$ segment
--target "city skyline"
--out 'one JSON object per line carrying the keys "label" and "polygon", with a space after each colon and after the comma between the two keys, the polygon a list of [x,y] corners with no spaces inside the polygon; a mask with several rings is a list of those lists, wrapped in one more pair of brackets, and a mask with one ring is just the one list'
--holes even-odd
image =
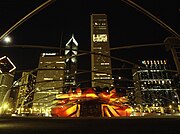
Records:
{"label": "city skyline", "polygon": [[[146,16],[121,1],[117,2],[115,1],[111,2],[97,1],[99,2],[91,1],[83,1],[79,0],[69,5],[68,2],[62,1],[63,2],[56,1],[41,11],[25,22],[16,29],[9,35],[12,37],[13,41],[11,45],[36,45],[60,47],[61,38],[62,36],[62,43],[65,48],[65,44],[73,33],[79,44],[79,50],[86,50],[90,51],[90,15],[93,13],[103,13],[107,14],[109,20],[108,25],[109,25],[110,41],[110,47],[118,47],[124,45],[149,44],[154,43],[162,43],[166,37],[171,36],[171,34]],[[1,11],[0,17],[2,18],[1,29],[0,33],[2,34],[4,32],[11,26],[21,18],[28,13],[44,2],[44,0],[36,2],[24,1],[20,3],[16,2],[8,1],[3,1],[1,5]],[[171,1],[149,1],[143,2],[135,1],[140,5],[154,14],[169,24],[175,31],[179,32],[179,9],[178,5],[179,1],[175,0]],[[32,48],[27,49],[23,48],[1,48],[1,55],[6,55],[11,58],[17,67],[17,70],[34,69],[38,64],[38,58],[43,49],[36,49]],[[117,54],[119,58],[130,60],[128,59],[135,58],[137,61],[142,55],[145,57],[151,57],[151,51],[156,51],[157,56],[157,57],[166,55],[164,52],[165,49],[161,46],[154,46],[156,47],[146,48],[147,52],[141,48],[130,50],[123,50],[113,51],[112,56],[117,56]],[[81,61],[85,61],[88,56],[84,56],[79,59]],[[91,69],[88,67],[90,63],[87,65],[82,64],[81,67]],[[116,67],[118,63],[115,62],[111,64]],[[2,41],[1,45],[5,45]],[[157,53],[160,50],[162,53]],[[172,10],[166,10],[167,8]],[[15,10],[17,12],[11,12]],[[160,3],[163,2],[163,5]]]}
{"label": "city skyline", "polygon": [[[158,17],[154,19],[146,13],[140,12],[129,4],[130,0],[126,1],[122,0],[118,2],[90,1],[79,0],[70,4],[66,1],[57,1],[53,0],[33,2],[32,6],[25,10],[31,2],[16,3],[9,1],[3,1],[1,11],[7,12],[8,6],[20,13],[20,8],[26,12],[18,17],[15,14],[6,19],[21,18],[20,21],[13,20],[12,22],[16,22],[21,24],[14,29],[5,41],[1,38],[4,30],[10,23],[5,26],[0,24],[4,29],[2,29],[0,39],[0,57],[9,57],[7,61],[2,58],[0,71],[1,71],[2,98],[6,98],[6,94],[10,92],[9,104],[13,104],[13,100],[17,101],[14,111],[17,114],[29,112],[28,114],[32,114],[45,116],[60,117],[83,117],[90,116],[103,117],[136,116],[145,114],[158,113],[165,114],[163,113],[179,114],[180,109],[179,92],[179,68],[176,70],[180,63],[179,58],[179,24],[178,15],[170,14],[180,11],[176,1],[163,3],[163,7],[160,2],[144,2],[134,1],[157,16]],[[29,18],[26,14],[46,2],[51,2]],[[5,102],[2,100],[1,113],[6,113],[10,112]],[[5,75],[12,72],[11,83],[4,79]],[[172,24],[169,28],[165,23],[167,19]],[[24,14],[27,20],[22,23]],[[157,22],[161,18],[164,22]],[[8,69],[9,62],[12,66]],[[12,78],[14,78],[14,83],[12,84]],[[5,86],[10,88],[4,88]]]}

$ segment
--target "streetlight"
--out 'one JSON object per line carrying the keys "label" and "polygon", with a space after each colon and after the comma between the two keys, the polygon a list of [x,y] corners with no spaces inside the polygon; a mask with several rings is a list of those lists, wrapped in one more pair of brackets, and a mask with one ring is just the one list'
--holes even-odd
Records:
{"label": "streetlight", "polygon": [[5,102],[2,106],[3,109],[8,109],[9,107],[10,106],[6,103]]}
{"label": "streetlight", "polygon": [[2,103],[1,107],[0,108],[0,114],[4,114],[7,109],[9,108],[9,104],[7,103]]}
{"label": "streetlight", "polygon": [[8,36],[4,37],[3,41],[6,43],[11,43],[12,42],[12,38]]}

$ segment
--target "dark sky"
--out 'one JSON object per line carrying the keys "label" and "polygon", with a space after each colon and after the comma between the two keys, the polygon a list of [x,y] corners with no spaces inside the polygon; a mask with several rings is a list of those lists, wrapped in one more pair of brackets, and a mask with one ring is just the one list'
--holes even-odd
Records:
{"label": "dark sky", "polygon": [[[60,46],[60,40],[62,35],[62,48],[69,39],[73,33],[79,45],[79,50],[90,50],[90,15],[93,13],[105,13],[108,17],[110,40],[110,47],[117,47],[127,45],[158,43],[162,43],[166,37],[173,35],[143,14],[120,0],[57,0],[55,2],[36,14],[21,25],[10,34],[13,39],[13,43],[10,45],[37,45],[57,47]],[[0,5],[0,35],[7,31],[10,27],[45,1],[46,0],[1,0]],[[180,33],[180,0],[132,0],[143,7],[162,20],[178,33]],[[37,67],[40,53],[48,50],[32,48],[30,49],[20,48],[0,48],[0,56],[7,55],[13,62],[17,66],[17,70],[32,69]],[[114,56],[135,62],[139,59],[156,58],[164,58],[168,55],[164,48],[163,46],[139,48],[128,50],[121,50],[110,53]],[[90,62],[90,56],[84,56],[79,59],[79,69],[89,69]],[[113,67],[121,67],[123,63],[112,62]],[[89,63],[84,64],[82,61],[89,61]],[[1,41],[1,45],[4,45]]]}

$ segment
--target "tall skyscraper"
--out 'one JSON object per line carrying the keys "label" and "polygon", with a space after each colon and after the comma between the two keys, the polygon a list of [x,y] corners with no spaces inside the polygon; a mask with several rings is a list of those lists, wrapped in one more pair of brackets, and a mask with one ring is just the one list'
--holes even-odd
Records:
{"label": "tall skyscraper", "polygon": [[139,104],[153,106],[151,105],[167,107],[170,105],[177,105],[178,101],[178,96],[175,90],[173,89],[172,84],[172,78],[171,74],[168,70],[167,61],[165,60],[143,60],[141,64],[144,68],[139,67],[135,67],[138,68],[133,70],[133,74],[134,88],[135,86],[134,92],[135,98],[135,102]]}
{"label": "tall skyscraper", "polygon": [[66,63],[65,61],[66,65],[65,70],[66,70],[65,73],[65,86],[68,86],[66,87],[71,86],[69,87],[76,85],[76,81],[77,65],[77,57],[75,57],[77,54],[78,44],[74,37],[74,36],[73,34],[70,40],[69,40],[65,46],[65,51]]}
{"label": "tall skyscraper", "polygon": [[[91,52],[97,54],[92,54],[91,57],[91,62],[92,80],[92,87],[101,86],[99,87],[104,87],[108,86],[109,87],[113,82],[112,77],[111,62],[109,46],[109,38],[108,29],[107,16],[104,14],[92,14],[91,17]],[[102,56],[105,55],[107,56]]]}
{"label": "tall skyscraper", "polygon": [[11,88],[13,82],[14,76],[14,72],[16,68],[14,64],[12,62],[7,56],[4,56],[0,58],[0,113],[4,113],[2,112],[4,111],[7,104],[8,104]]}
{"label": "tall skyscraper", "polygon": [[56,95],[62,92],[63,92],[64,82],[65,63],[65,58],[62,56],[60,56],[56,53],[42,53],[41,57],[40,57],[38,69],[37,73],[36,82],[35,88],[36,88],[34,95],[33,105],[33,109],[38,111],[39,109],[43,114],[46,109],[46,108],[50,108],[54,99],[56,98]]}
{"label": "tall skyscraper", "polygon": [[21,108],[30,108],[32,107],[32,103],[34,94],[32,93],[34,93],[35,83],[35,79],[36,79],[35,75],[34,75],[29,72],[24,72],[23,71],[22,76],[18,85],[19,85],[19,89],[17,97],[16,108],[16,109]]}

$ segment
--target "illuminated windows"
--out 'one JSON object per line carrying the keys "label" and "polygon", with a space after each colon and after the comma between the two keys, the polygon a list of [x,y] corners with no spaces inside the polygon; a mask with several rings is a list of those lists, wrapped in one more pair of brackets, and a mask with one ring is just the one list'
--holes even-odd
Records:
{"label": "illuminated windows", "polygon": [[97,50],[101,50],[103,48],[101,47],[95,47],[92,49]]}
{"label": "illuminated windows", "polygon": [[[91,67],[92,71],[92,80],[98,79],[98,81],[92,81],[92,87],[101,86],[99,87],[109,86],[113,83],[112,76],[107,74],[112,74],[111,67],[111,58],[102,55],[105,55],[110,56],[109,45],[108,33],[108,29],[107,16],[104,14],[92,14],[91,17],[91,51],[95,53],[97,53],[100,55],[94,55],[96,54],[91,55],[92,61]],[[103,71],[106,71],[106,75],[104,75],[105,73],[102,74]],[[108,83],[110,84],[107,84]]]}
{"label": "illuminated windows", "polygon": [[101,65],[109,65],[109,63],[101,63]]}
{"label": "illuminated windows", "polygon": [[[36,85],[35,85],[38,92],[35,92],[34,97],[34,101],[33,106],[36,102],[37,103],[36,107],[47,106],[51,105],[44,99],[39,99],[42,98],[46,98],[49,100],[55,99],[55,95],[62,91],[63,90],[62,87],[64,87],[64,83],[62,80],[63,77],[64,79],[64,75],[65,69],[64,71],[65,65],[65,57],[63,56],[59,56],[56,52],[56,55],[52,54],[42,54],[40,58],[37,74],[36,81]],[[58,93],[57,91],[58,89]],[[40,105],[41,104],[43,105]]]}
{"label": "illuminated windows", "polygon": [[[153,104],[153,103],[158,101],[158,103],[165,104],[168,99],[171,100],[172,98],[172,94],[169,92],[172,92],[172,87],[171,83],[172,79],[170,75],[172,75],[166,70],[167,68],[167,64],[166,60],[144,60],[140,63],[145,66],[144,67],[143,69],[137,68],[138,69],[133,72],[134,75],[133,75],[135,90],[135,96],[136,94],[138,95],[134,97],[137,98],[138,98],[138,103],[149,104]],[[141,96],[141,98],[139,98],[137,97]]]}
{"label": "illuminated windows", "polygon": [[99,79],[104,80],[108,79],[108,80],[112,78],[110,77],[94,77],[94,79]]}
{"label": "illuminated windows", "polygon": [[44,78],[44,80],[53,80],[53,78]]}
{"label": "illuminated windows", "polygon": [[102,73],[96,73],[97,76],[103,76],[108,74]]}
{"label": "illuminated windows", "polygon": [[77,53],[78,47],[78,43],[75,39],[73,34],[71,38],[68,42],[67,42],[65,47],[66,51],[65,49],[66,62],[66,66],[65,70],[66,68],[65,75],[66,75],[65,80],[65,85],[67,86],[71,85],[75,85],[76,84],[76,80],[77,64],[77,57],[78,51]]}
{"label": "illuminated windows", "polygon": [[107,35],[105,34],[93,34],[93,42],[107,42]]}

